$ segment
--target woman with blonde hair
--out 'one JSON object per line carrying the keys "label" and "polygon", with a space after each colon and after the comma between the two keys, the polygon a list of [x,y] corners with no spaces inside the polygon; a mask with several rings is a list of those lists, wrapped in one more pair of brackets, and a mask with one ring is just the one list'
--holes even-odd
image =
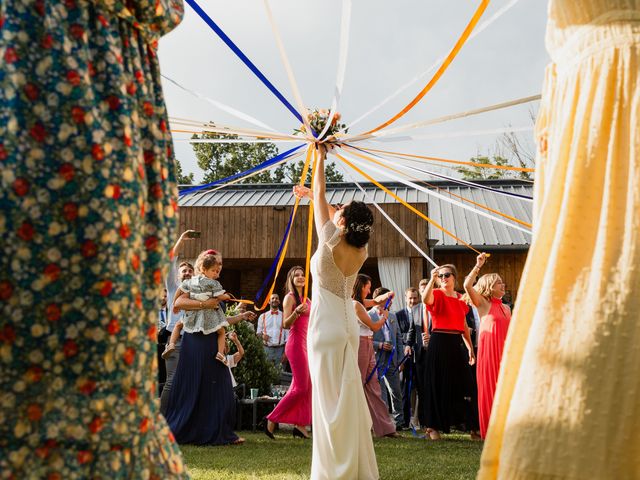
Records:
{"label": "woman with blonde hair", "polygon": [[511,312],[508,306],[503,304],[501,300],[505,293],[505,285],[498,273],[492,273],[481,275],[474,288],[473,284],[486,260],[485,254],[480,254],[476,260],[476,264],[464,281],[464,287],[473,305],[477,308],[481,319],[478,335],[477,375],[478,397],[478,405],[481,437],[484,439],[486,435],[492,408],[504,345],[511,317]]}

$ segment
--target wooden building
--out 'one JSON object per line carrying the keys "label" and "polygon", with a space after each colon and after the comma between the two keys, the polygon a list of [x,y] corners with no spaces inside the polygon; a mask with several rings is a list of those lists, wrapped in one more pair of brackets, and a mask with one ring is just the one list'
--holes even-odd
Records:
{"label": "wooden building", "polygon": [[[253,299],[267,275],[281,242],[294,205],[291,184],[244,184],[213,191],[184,195],[180,200],[180,231],[191,229],[202,231],[201,238],[185,243],[179,255],[192,259],[204,248],[213,248],[222,252],[224,260],[221,282],[226,289],[239,297]],[[374,229],[369,246],[369,257],[362,270],[373,278],[374,287],[380,285],[381,268],[401,269],[408,285],[417,286],[420,279],[428,276],[431,266],[373,205],[374,200],[386,213],[419,247],[439,264],[452,263],[458,267],[460,275],[459,283],[474,264],[476,254],[409,210],[403,205],[371,184],[363,184],[366,195],[353,183],[337,183],[327,185],[328,200],[334,204],[347,203],[353,199],[364,201],[371,206],[375,217]],[[498,272],[503,278],[514,299],[529,246],[530,235],[449,203],[443,199],[393,183],[384,183],[387,188],[438,224],[479,250],[492,253],[483,272]],[[531,219],[531,203],[525,199],[508,197],[474,187],[463,187],[447,182],[431,182],[435,192],[448,198],[451,194],[467,198],[529,223]],[[308,204],[306,200],[301,203],[294,220],[286,257],[279,276],[276,291],[281,293],[287,270],[294,265],[304,265],[306,252]],[[482,181],[484,187],[526,197],[532,194],[531,184],[510,180]],[[314,233],[312,253],[317,245]]]}

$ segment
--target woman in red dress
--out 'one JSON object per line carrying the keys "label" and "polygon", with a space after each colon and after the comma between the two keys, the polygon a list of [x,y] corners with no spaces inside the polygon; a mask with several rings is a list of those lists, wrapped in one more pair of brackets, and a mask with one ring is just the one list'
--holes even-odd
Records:
{"label": "woman in red dress", "polygon": [[293,378],[289,390],[268,417],[265,426],[265,432],[270,438],[274,439],[273,433],[276,423],[294,424],[293,436],[308,438],[309,434],[305,426],[311,425],[311,383],[308,364],[307,351],[307,332],[311,302],[307,298],[303,304],[302,300],[305,284],[305,276],[303,268],[299,266],[295,266],[288,271],[286,283],[286,293],[283,304],[283,327],[291,329],[285,348],[285,352],[290,364]]}
{"label": "woman in red dress", "polygon": [[505,293],[505,285],[500,276],[495,273],[486,274],[481,276],[474,288],[473,284],[487,257],[482,254],[477,257],[476,265],[465,279],[464,287],[472,302],[478,310],[481,320],[478,337],[477,381],[478,389],[478,403],[481,438],[485,438],[489,422],[500,366],[505,341],[511,317],[511,312],[508,306],[503,304],[501,300]]}
{"label": "woman in red dress", "polygon": [[[431,334],[428,330],[423,333],[423,343],[426,347],[425,368],[418,372],[419,405],[418,410],[420,423],[426,427],[426,435],[433,440],[440,440],[440,432],[449,433],[451,427],[465,422],[467,405],[464,399],[469,395],[469,372],[465,365],[467,361],[472,366],[475,362],[475,356],[466,319],[468,308],[461,295],[455,291],[457,271],[454,265],[446,264],[432,270],[430,280],[422,294],[422,300],[431,316]],[[468,359],[460,348],[461,336],[468,350]],[[434,284],[438,281],[439,287]]]}

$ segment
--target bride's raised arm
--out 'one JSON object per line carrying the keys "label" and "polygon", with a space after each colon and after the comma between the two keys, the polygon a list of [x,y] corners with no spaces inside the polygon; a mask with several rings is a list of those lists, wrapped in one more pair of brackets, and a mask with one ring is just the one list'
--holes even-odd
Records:
{"label": "bride's raised arm", "polygon": [[327,201],[326,196],[325,159],[326,161],[327,147],[323,144],[317,144],[317,147],[319,156],[316,167],[316,171],[314,177],[313,190],[314,212],[315,226],[319,236],[322,228],[322,226],[329,220],[331,220],[331,211],[333,210]]}

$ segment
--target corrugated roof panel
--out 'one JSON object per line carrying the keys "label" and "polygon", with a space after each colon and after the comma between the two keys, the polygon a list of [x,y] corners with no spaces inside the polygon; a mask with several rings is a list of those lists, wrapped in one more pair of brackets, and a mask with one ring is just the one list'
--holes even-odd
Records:
{"label": "corrugated roof panel", "polygon": [[[428,203],[428,214],[433,220],[465,241],[478,246],[496,246],[528,245],[531,240],[529,235],[457,206],[453,206],[448,201],[437,198],[399,183],[388,182],[384,185],[396,195],[409,203]],[[293,206],[294,198],[291,192],[291,185],[250,185],[244,184],[230,186],[220,190],[190,194],[179,198],[180,207],[213,206]],[[532,217],[532,203],[515,198],[511,198],[477,188],[457,185],[450,182],[432,181],[431,183],[441,188],[439,192],[448,198],[446,191],[462,196],[529,223]],[[353,199],[367,200],[361,191],[352,182],[339,185],[328,185],[327,198],[332,203],[347,203]],[[532,195],[532,185],[506,181],[490,182],[485,182],[493,188],[530,196]],[[375,202],[380,204],[397,203],[395,199],[371,183],[363,183],[362,187]],[[439,239],[438,247],[458,245],[456,241],[432,225],[428,225],[429,238]],[[456,198],[463,203],[469,203]]]}

